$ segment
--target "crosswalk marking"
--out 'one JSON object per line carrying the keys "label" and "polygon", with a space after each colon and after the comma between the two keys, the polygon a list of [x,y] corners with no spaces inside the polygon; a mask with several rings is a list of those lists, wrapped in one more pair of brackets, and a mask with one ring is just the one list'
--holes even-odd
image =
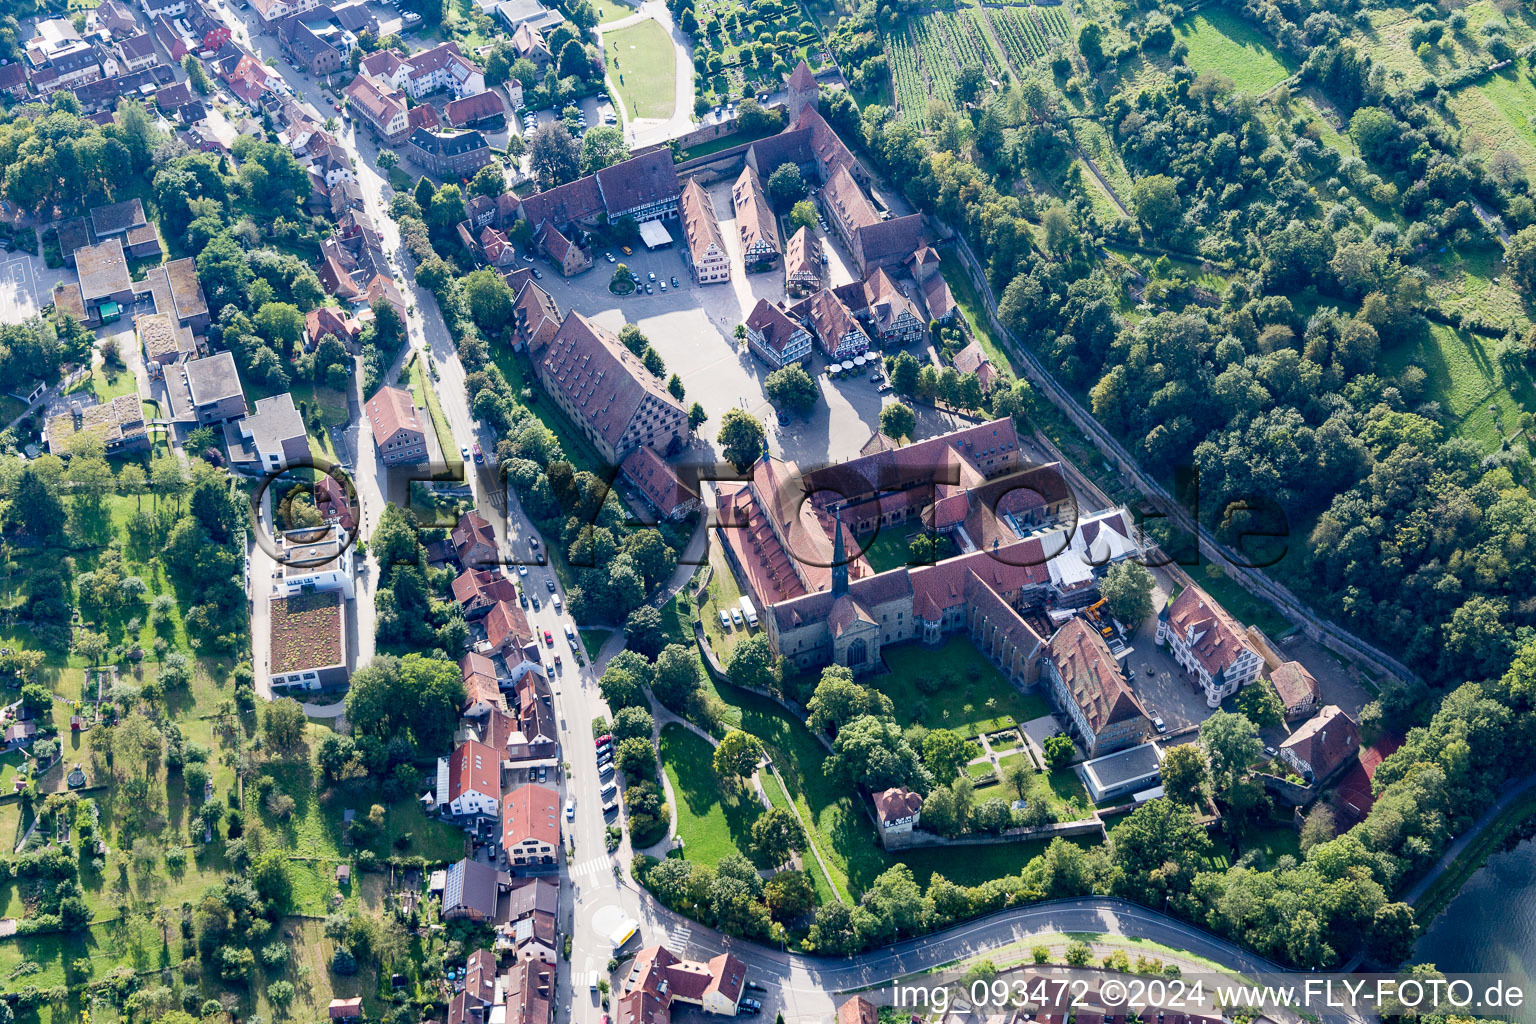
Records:
{"label": "crosswalk marking", "polygon": [[574,879],[591,875],[599,875],[603,873],[612,871],[612,861],[605,857],[599,857],[586,860],[569,868],[569,876]]}

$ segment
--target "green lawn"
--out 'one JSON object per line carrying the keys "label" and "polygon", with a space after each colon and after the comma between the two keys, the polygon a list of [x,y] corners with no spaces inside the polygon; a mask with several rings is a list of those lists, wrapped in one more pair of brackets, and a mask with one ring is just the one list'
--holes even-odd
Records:
{"label": "green lawn", "polygon": [[706,600],[699,609],[703,626],[717,656],[723,664],[727,662],[729,653],[737,641],[754,631],[744,623],[740,629],[733,624],[729,629],[722,626],[719,613],[723,610],[729,615],[732,609],[740,610],[741,589],[719,544],[711,544],[710,559],[713,570],[706,592]]}
{"label": "green lawn", "polygon": [[[278,821],[264,806],[261,810],[263,820],[273,832],[284,836],[284,846],[307,856],[335,862],[357,849],[344,844],[344,811],[351,807],[359,818],[365,818],[375,802],[386,807],[385,824],[368,847],[382,859],[396,853],[424,856],[429,862],[447,862],[464,857],[466,842],[464,833],[451,825],[426,817],[418,803],[407,799],[391,805],[374,786],[366,786],[347,791],[320,791],[314,768],[308,763],[291,762],[265,766],[262,773],[272,775],[280,791],[293,798],[296,808],[286,821]],[[394,846],[394,839],[408,835],[411,839],[403,851]],[[311,727],[310,734],[315,741],[326,733],[322,727]]]}
{"label": "green lawn", "polygon": [[[1488,451],[1497,450],[1503,437],[1514,435],[1521,407],[1536,408],[1529,378],[1507,380],[1493,356],[1494,342],[1467,332],[1432,323],[1428,338],[1408,344],[1400,343],[1385,350],[1381,358],[1382,376],[1396,376],[1409,365],[1419,366],[1427,375],[1424,399],[1437,401],[1451,422],[1451,433],[1474,439]],[[1498,406],[1502,429],[1495,424],[1494,406]]]}
{"label": "green lawn", "polygon": [[692,861],[712,866],[732,853],[751,854],[750,831],[752,823],[762,812],[762,806],[748,783],[725,789],[721,787],[712,767],[713,748],[707,741],[674,722],[661,730],[660,747],[662,762],[673,791],[678,834],[683,838],[685,855]]}
{"label": "green lawn", "polygon": [[1005,370],[1017,376],[1017,369],[996,339],[992,336],[988,323],[984,304],[959,261],[959,257],[952,254],[953,258],[942,259],[940,265],[941,274],[950,288],[962,316],[968,325],[971,336],[975,338],[996,368],[1000,371]]}
{"label": "green lawn", "polygon": [[[876,677],[870,683],[893,699],[898,721],[934,728],[949,728],[968,736],[995,731],[1048,714],[1049,708],[1039,695],[1019,693],[964,636],[951,636],[936,648],[918,644],[907,644],[887,649],[883,654],[890,672]],[[923,693],[917,680],[927,677],[939,683],[936,693]]]}
{"label": "green lawn", "polygon": [[634,14],[637,9],[633,6],[613,0],[593,0],[593,5],[597,13],[599,24],[604,24],[620,20]]}
{"label": "green lawn", "polygon": [[1452,246],[1428,259],[1423,264],[1430,275],[1430,296],[1442,311],[1454,315],[1469,313],[1502,329],[1514,328],[1521,333],[1527,328],[1528,320],[1522,296],[1513,286],[1501,261],[1504,251],[1501,245],[1490,238],[1465,246]]}
{"label": "green lawn", "polygon": [[1210,7],[1177,27],[1178,34],[1188,47],[1187,63],[1197,71],[1214,73],[1230,78],[1241,92],[1261,94],[1288,77],[1294,69],[1288,60],[1271,48],[1256,29],[1239,16],[1218,7]]}
{"label": "green lawn", "polygon": [[413,356],[409,369],[410,388],[416,405],[427,409],[445,461],[450,465],[462,463],[458,446],[439,404],[435,388],[422,359]]}
{"label": "green lawn", "polygon": [[648,18],[634,25],[604,35],[603,42],[609,72],[631,117],[665,119],[672,116],[675,108],[675,51],[672,41],[659,22]]}
{"label": "green lawn", "polygon": [[581,628],[579,633],[589,661],[596,659],[601,648],[608,639],[612,631],[607,629],[587,628]]}
{"label": "green lawn", "polygon": [[1507,149],[1519,158],[1529,172],[1536,171],[1536,132],[1529,119],[1536,114],[1536,85],[1518,67],[1509,67],[1481,80],[1476,84],[1450,93],[1449,104],[1458,121],[1482,140],[1490,152],[1498,148]]}

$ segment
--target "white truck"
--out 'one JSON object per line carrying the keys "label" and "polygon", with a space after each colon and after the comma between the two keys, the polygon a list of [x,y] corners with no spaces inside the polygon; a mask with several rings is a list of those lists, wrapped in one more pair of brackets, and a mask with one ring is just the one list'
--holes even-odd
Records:
{"label": "white truck", "polygon": [[740,605],[742,613],[746,620],[749,626],[754,628],[758,626],[758,617],[753,604],[750,598],[744,595],[740,599]]}

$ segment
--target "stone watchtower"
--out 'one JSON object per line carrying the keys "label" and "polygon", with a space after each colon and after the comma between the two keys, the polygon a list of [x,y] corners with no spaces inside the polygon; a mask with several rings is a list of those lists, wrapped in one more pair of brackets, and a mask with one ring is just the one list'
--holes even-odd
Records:
{"label": "stone watchtower", "polygon": [[789,77],[786,92],[786,108],[790,125],[798,124],[803,109],[815,109],[818,101],[818,88],[815,76],[803,58]]}

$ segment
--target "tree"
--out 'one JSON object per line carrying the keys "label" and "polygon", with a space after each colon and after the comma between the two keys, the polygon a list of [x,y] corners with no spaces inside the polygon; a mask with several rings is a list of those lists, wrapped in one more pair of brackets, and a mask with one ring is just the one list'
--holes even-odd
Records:
{"label": "tree", "polygon": [[267,706],[262,716],[263,736],[270,747],[284,754],[294,753],[302,747],[307,720],[302,705],[290,696],[273,701]]}
{"label": "tree", "polygon": [[792,412],[806,416],[815,405],[819,395],[819,389],[815,382],[799,363],[792,363],[770,373],[764,381],[764,391],[770,401]]}
{"label": "tree", "polygon": [[673,373],[667,383],[667,388],[670,395],[680,403],[685,396],[685,389],[680,377],[677,373]]}
{"label": "tree", "polygon": [[782,864],[789,860],[792,853],[805,850],[805,832],[797,816],[788,807],[775,807],[764,811],[752,825],[751,834],[753,851],[760,863],[775,866]]}
{"label": "tree", "polygon": [[7,515],[8,520],[45,546],[62,542],[66,517],[63,505],[51,485],[29,463],[18,476]]}
{"label": "tree", "polygon": [[562,122],[555,121],[541,125],[534,131],[529,147],[531,166],[542,187],[547,189],[572,181],[580,175],[581,153],[574,138]]}
{"label": "tree", "polygon": [[616,747],[615,760],[618,767],[631,781],[654,779],[656,772],[656,752],[648,737],[641,739],[637,737],[621,741]]}
{"label": "tree", "polygon": [[1202,723],[1199,730],[1200,743],[1206,752],[1214,794],[1219,798],[1226,800],[1262,752],[1262,743],[1259,738],[1257,726],[1245,716],[1218,710]]}
{"label": "tree", "polygon": [[628,649],[633,650],[651,659],[657,658],[666,641],[661,614],[657,608],[647,604],[640,607],[629,613],[623,625]]}
{"label": "tree", "polygon": [[1168,798],[1182,804],[1193,805],[1200,801],[1207,781],[1207,768],[1205,756],[1196,744],[1183,744],[1167,749],[1160,770],[1163,787]]}
{"label": "tree", "polygon": [[619,340],[631,354],[640,357],[650,347],[648,339],[634,323],[625,323],[621,328],[618,335]]}
{"label": "tree", "polygon": [[1047,765],[1053,769],[1061,768],[1070,763],[1076,752],[1075,747],[1070,738],[1064,735],[1058,734],[1047,738],[1043,745],[1043,749]]}
{"label": "tree", "polygon": [[890,378],[893,389],[897,394],[908,396],[916,396],[921,365],[911,352],[903,351],[895,356],[890,368]]}
{"label": "tree", "polygon": [[1304,853],[1321,843],[1331,841],[1336,836],[1336,825],[1334,813],[1326,803],[1319,801],[1306,815],[1300,833],[1300,848]]}
{"label": "tree", "polygon": [[775,692],[780,684],[782,670],[779,661],[774,654],[766,634],[759,632],[738,641],[728,656],[727,673],[732,683],[747,689]]}
{"label": "tree", "polygon": [[764,453],[766,442],[766,432],[761,422],[745,411],[733,408],[727,412],[723,418],[717,439],[722,446],[724,456],[738,472],[744,472]]}
{"label": "tree", "polygon": [[832,754],[824,763],[824,770],[829,778],[840,778],[849,783],[875,791],[903,785],[923,793],[931,787],[931,777],[903,736],[900,728],[892,721],[867,715],[855,719],[844,726],[835,739]]}
{"label": "tree", "polygon": [[1131,204],[1139,219],[1154,234],[1163,234],[1176,225],[1182,214],[1182,204],[1178,194],[1176,180],[1165,175],[1153,174],[1138,178],[1132,189]]}
{"label": "tree", "polygon": [[791,226],[796,229],[803,227],[809,229],[814,228],[818,221],[819,215],[814,203],[806,198],[795,203],[790,212],[789,219]]}
{"label": "tree", "polygon": [[816,906],[815,887],[809,875],[804,871],[787,870],[778,872],[768,879],[764,887],[764,898],[775,921],[783,922],[795,921],[808,913]]}
{"label": "tree", "polygon": [[465,698],[462,675],[454,662],[413,652],[400,658],[380,654],[353,674],[346,700],[347,715],[356,736],[372,736],[385,744],[398,737],[410,743],[419,756],[437,756],[448,749]]}
{"label": "tree", "polygon": [[851,672],[846,666],[832,665],[824,669],[808,705],[809,714],[807,724],[812,730],[823,731],[834,730],[857,718],[868,715],[889,719],[894,709],[889,697],[872,688],[865,687],[855,682]]}
{"label": "tree", "polygon": [[767,190],[774,207],[781,212],[790,209],[794,204],[807,196],[808,189],[798,165],[791,161],[786,161],[771,173],[767,182]]}
{"label": "tree", "polygon": [[628,158],[629,152],[622,129],[616,126],[600,125],[589,129],[581,141],[581,174],[588,175],[618,163]]}
{"label": "tree", "polygon": [[1411,956],[1416,942],[1417,931],[1413,906],[1403,902],[1385,903],[1376,909],[1369,932],[1368,950],[1371,957],[1383,968],[1393,969]]}
{"label": "tree", "polygon": [[911,438],[916,426],[915,414],[911,408],[899,402],[895,402],[883,407],[880,413],[880,430],[893,439]]}
{"label": "tree", "polygon": [[1017,800],[1026,801],[1037,781],[1037,773],[1027,759],[1020,759],[1004,765],[1002,773],[1004,784],[1015,793]]}
{"label": "tree", "polygon": [[1237,710],[1260,727],[1271,727],[1280,725],[1284,718],[1284,707],[1273,684],[1269,680],[1259,679],[1240,690],[1234,701]]}
{"label": "tree", "polygon": [[688,418],[690,430],[696,432],[701,425],[708,420],[708,415],[701,404],[702,403],[694,402],[689,411]]}
{"label": "tree", "polygon": [[755,737],[741,730],[729,730],[715,749],[713,756],[713,768],[718,779],[722,782],[738,780],[752,774],[762,756],[761,744]]}
{"label": "tree", "polygon": [[1132,630],[1151,615],[1154,580],[1147,568],[1139,562],[1132,560],[1125,560],[1110,566],[1100,583],[1100,595],[1108,602],[1107,609],[1115,619]]}
{"label": "tree", "polygon": [[981,753],[980,747],[968,741],[958,733],[948,729],[933,729],[922,739],[922,760],[937,782],[946,783],[957,776],[960,770]]}
{"label": "tree", "polygon": [[470,182],[469,189],[471,196],[481,196],[495,199],[507,191],[506,175],[500,164],[493,162],[480,168]]}
{"label": "tree", "polygon": [[1523,228],[1514,234],[1505,250],[1508,269],[1511,277],[1523,292],[1531,292],[1536,289],[1536,224]]}
{"label": "tree", "polygon": [[1114,888],[1117,893],[1134,899],[1148,907],[1159,907],[1170,893],[1188,891],[1196,875],[1202,868],[1210,843],[1206,830],[1187,808],[1168,800],[1153,800],[1142,804],[1109,832],[1110,859],[1118,871]]}
{"label": "tree", "polygon": [[614,742],[621,742],[626,739],[637,737],[649,740],[654,730],[653,717],[648,709],[641,707],[626,707],[616,713],[610,731]]}

